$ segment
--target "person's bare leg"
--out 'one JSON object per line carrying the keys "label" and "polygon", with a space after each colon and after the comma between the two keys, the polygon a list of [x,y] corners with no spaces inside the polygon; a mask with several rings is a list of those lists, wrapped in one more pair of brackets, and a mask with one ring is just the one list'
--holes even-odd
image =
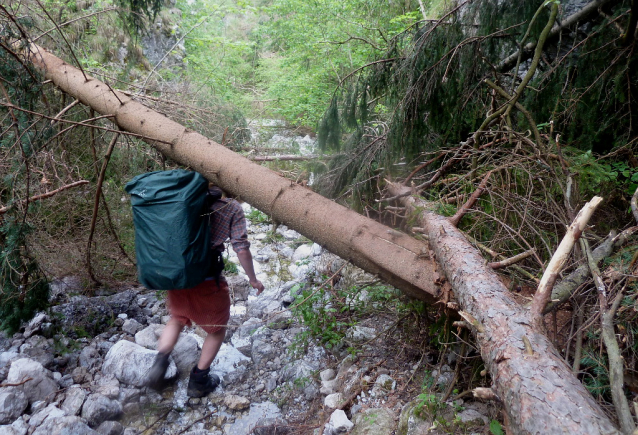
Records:
{"label": "person's bare leg", "polygon": [[209,368],[217,354],[222,344],[225,337],[225,327],[219,331],[207,335],[202,346],[202,350],[199,361],[196,367],[200,370],[205,370]]}
{"label": "person's bare leg", "polygon": [[166,354],[170,354],[172,351],[179,338],[179,336],[184,326],[183,324],[173,319],[171,319],[164,328],[161,334],[158,345],[158,352]]}

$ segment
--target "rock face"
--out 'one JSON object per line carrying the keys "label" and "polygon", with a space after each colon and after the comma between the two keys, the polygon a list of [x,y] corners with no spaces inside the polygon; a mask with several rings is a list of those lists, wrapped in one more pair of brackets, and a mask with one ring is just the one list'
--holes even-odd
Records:
{"label": "rock face", "polygon": [[[123,340],[117,342],[108,352],[104,360],[101,371],[105,374],[112,374],[122,383],[138,387],[143,387],[146,382],[148,372],[153,364],[157,352],[149,350],[127,340]],[[177,368],[174,362],[171,362],[166,374],[166,379],[174,379],[177,375]]]}

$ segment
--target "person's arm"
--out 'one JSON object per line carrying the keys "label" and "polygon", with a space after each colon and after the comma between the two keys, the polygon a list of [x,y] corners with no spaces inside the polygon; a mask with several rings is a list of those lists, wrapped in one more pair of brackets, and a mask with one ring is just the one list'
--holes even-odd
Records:
{"label": "person's arm", "polygon": [[257,290],[257,296],[264,290],[264,286],[256,277],[254,270],[252,255],[249,249],[244,249],[237,252],[237,255],[240,263],[248,277],[250,285]]}

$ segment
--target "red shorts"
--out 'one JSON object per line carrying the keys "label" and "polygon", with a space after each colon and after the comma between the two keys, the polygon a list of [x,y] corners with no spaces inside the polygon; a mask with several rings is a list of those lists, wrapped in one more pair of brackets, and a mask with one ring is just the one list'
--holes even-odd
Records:
{"label": "red shorts", "polygon": [[209,334],[214,333],[224,328],[228,323],[230,316],[230,300],[227,282],[223,277],[220,277],[218,287],[216,279],[208,279],[197,286],[189,289],[169,290],[167,298],[167,305],[172,319],[188,326],[194,323],[201,327]]}

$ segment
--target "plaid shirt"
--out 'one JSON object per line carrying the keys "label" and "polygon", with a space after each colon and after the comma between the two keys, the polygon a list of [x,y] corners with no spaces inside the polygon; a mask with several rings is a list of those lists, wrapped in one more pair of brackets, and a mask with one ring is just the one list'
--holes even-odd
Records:
{"label": "plaid shirt", "polygon": [[214,202],[210,209],[211,249],[223,252],[225,248],[224,244],[228,238],[230,240],[234,251],[237,253],[250,248],[250,243],[247,237],[247,230],[245,216],[242,207],[235,200],[223,198]]}

